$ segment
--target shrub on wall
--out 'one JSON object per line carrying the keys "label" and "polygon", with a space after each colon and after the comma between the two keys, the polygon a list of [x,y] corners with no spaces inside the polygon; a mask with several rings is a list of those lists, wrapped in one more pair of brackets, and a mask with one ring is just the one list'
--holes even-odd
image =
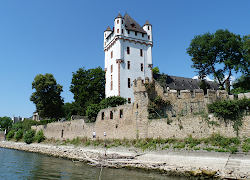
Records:
{"label": "shrub on wall", "polygon": [[45,138],[44,134],[42,130],[41,130],[39,131],[38,131],[35,137],[35,140],[39,143],[45,140]]}
{"label": "shrub on wall", "polygon": [[211,104],[208,104],[208,109],[210,113],[214,113],[216,117],[223,119],[226,123],[230,122],[230,120],[233,124],[233,126],[234,130],[238,133],[239,128],[242,124],[242,119],[244,115],[244,113],[248,113],[250,105],[250,99],[248,99],[244,98],[246,99],[234,100],[229,100],[217,101]]}
{"label": "shrub on wall", "polygon": [[13,138],[15,134],[15,132],[16,131],[12,130],[8,132],[7,137],[6,135],[7,140],[9,140]]}
{"label": "shrub on wall", "polygon": [[23,135],[23,130],[21,129],[19,129],[16,133],[14,137],[15,140],[18,141],[21,139],[22,139]]}
{"label": "shrub on wall", "polygon": [[128,101],[124,98],[119,96],[111,96],[113,97],[109,97],[104,99],[98,104],[92,104],[87,107],[86,114],[89,120],[88,122],[95,122],[99,111],[102,109],[104,109],[110,107],[114,107],[125,104]]}
{"label": "shrub on wall", "polygon": [[24,141],[28,144],[32,143],[34,140],[35,135],[35,131],[33,130],[29,130],[25,133],[24,137]]}

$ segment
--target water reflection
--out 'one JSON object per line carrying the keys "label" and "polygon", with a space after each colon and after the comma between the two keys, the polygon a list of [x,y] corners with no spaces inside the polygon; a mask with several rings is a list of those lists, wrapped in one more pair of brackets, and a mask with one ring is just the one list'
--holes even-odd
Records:
{"label": "water reflection", "polygon": [[156,173],[150,173],[142,171],[122,169],[117,169],[103,168],[103,171],[99,168],[92,167],[80,162],[73,162],[69,160],[51,157],[44,155],[14,150],[0,148],[0,179],[61,179],[65,180],[70,179],[84,179],[89,180],[98,179],[101,171],[101,179],[104,180],[155,180],[153,179],[162,180],[181,180],[187,178],[173,177],[169,177]]}

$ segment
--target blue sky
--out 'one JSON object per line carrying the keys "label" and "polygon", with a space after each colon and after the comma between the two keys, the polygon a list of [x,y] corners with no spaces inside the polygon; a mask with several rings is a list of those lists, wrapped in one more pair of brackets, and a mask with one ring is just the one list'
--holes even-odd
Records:
{"label": "blue sky", "polygon": [[103,32],[109,24],[112,27],[114,19],[120,11],[122,15],[126,12],[140,24],[143,25],[147,19],[153,26],[153,37],[154,41],[153,54],[153,60],[154,66],[159,66],[160,71],[172,75],[188,77],[192,77],[196,74],[191,67],[191,62],[190,57],[186,54],[186,50],[192,38],[196,35],[208,32],[214,32],[218,29],[228,29],[235,33],[243,35],[250,34],[250,0],[244,0],[170,0],[155,1],[149,0],[104,1],[90,0],[86,1],[80,0],[14,0],[8,1],[4,0],[0,0],[0,116],[14,116],[30,117],[35,109],[34,105],[29,99],[33,91],[31,85],[34,78],[37,74],[52,73],[59,84],[63,85],[63,91],[62,95],[66,103],[73,101],[73,96],[69,89],[72,77],[72,72],[76,71],[81,67],[94,68],[100,65],[103,69],[104,63],[103,40]]}

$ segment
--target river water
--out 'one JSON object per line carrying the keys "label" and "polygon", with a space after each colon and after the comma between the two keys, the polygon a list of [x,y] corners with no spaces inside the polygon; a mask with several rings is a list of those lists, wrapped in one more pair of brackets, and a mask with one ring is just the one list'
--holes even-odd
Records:
{"label": "river water", "polygon": [[73,162],[69,160],[58,158],[48,156],[40,154],[8,149],[0,148],[0,179],[3,180],[8,179],[12,180],[29,179],[74,179],[99,180],[99,175],[102,180],[160,180],[183,180],[187,178],[181,177],[171,177],[156,173],[137,170],[119,169],[103,168],[103,169],[90,166],[81,162]]}

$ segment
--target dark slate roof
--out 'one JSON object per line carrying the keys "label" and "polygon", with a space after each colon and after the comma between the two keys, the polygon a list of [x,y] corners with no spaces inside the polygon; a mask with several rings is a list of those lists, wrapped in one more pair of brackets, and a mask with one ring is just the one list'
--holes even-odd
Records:
{"label": "dark slate roof", "polygon": [[122,15],[119,13],[116,18],[122,18]]}
{"label": "dark slate roof", "polygon": [[[199,84],[200,80],[196,79],[181,77],[175,76],[163,75],[159,74],[155,75],[154,73],[154,79],[161,82],[160,83],[162,86],[164,83],[165,88],[169,87],[170,89],[175,90],[189,90],[200,89]],[[219,89],[219,85],[216,83],[212,81],[205,81],[209,84],[210,88],[210,89],[217,90]],[[163,77],[164,76],[166,77]]]}
{"label": "dark slate roof", "polygon": [[110,27],[108,26],[106,30],[104,31],[112,31]]}
{"label": "dark slate roof", "polygon": [[142,27],[133,19],[127,14],[125,14],[124,17],[125,24],[125,28],[128,30],[130,30],[142,33],[146,33],[146,31],[144,31]]}
{"label": "dark slate roof", "polygon": [[148,20],[147,20],[144,25],[151,25]]}

